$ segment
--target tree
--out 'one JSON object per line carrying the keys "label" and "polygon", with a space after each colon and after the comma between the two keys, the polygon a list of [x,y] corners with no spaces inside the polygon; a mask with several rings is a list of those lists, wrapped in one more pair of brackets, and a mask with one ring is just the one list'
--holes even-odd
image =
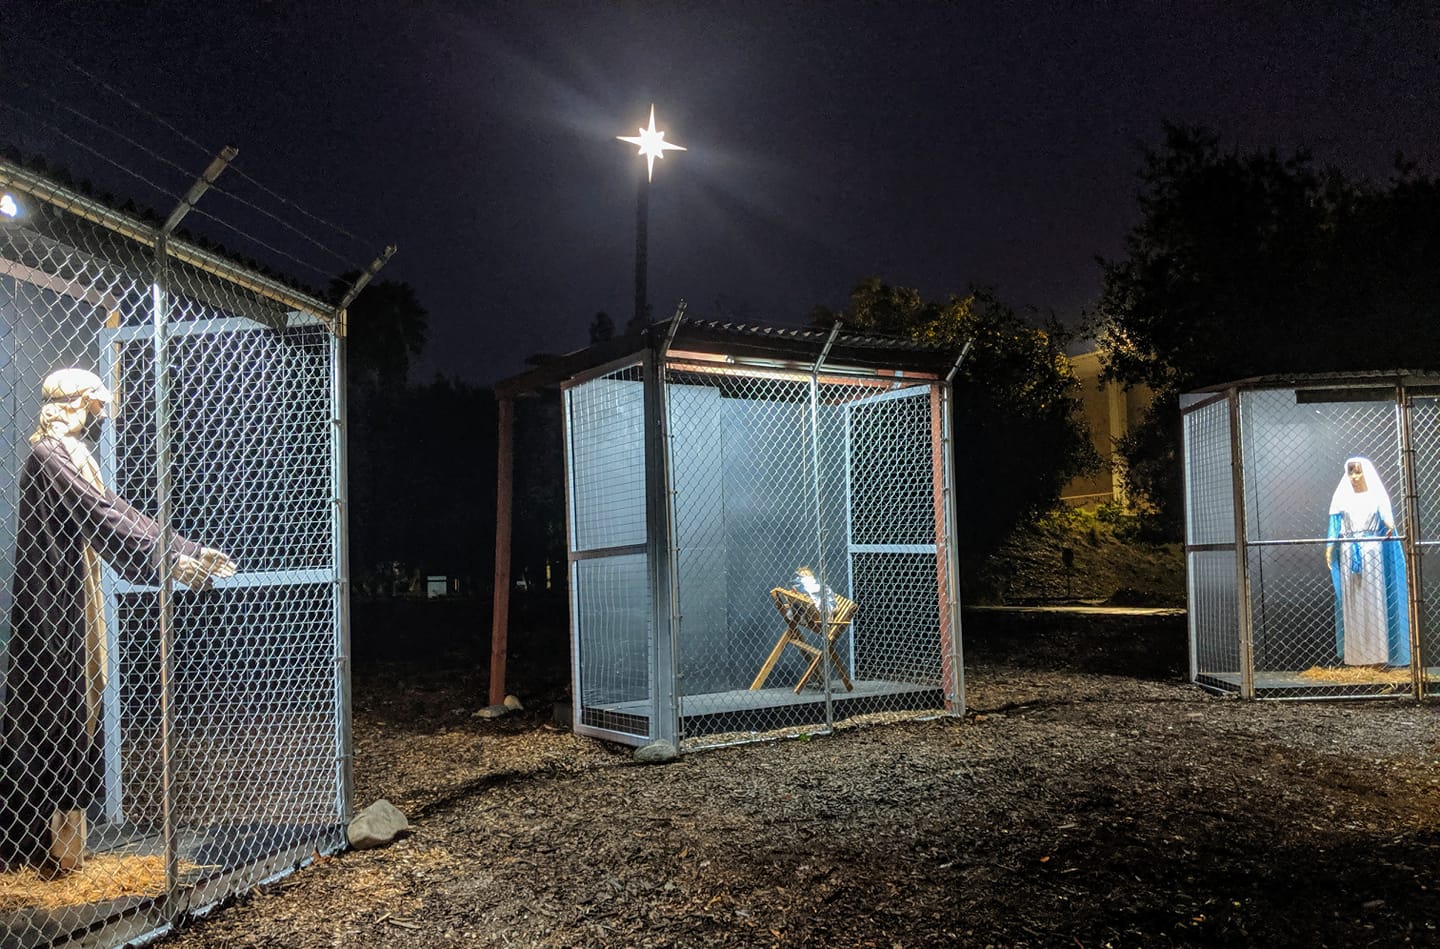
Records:
{"label": "tree", "polygon": [[[958,539],[963,553],[984,556],[1003,540],[1013,528],[1054,506],[1065,483],[1097,462],[1077,413],[1076,381],[1064,353],[1069,334],[1052,319],[1039,328],[1026,324],[988,288],[974,288],[965,296],[952,296],[945,304],[926,301],[916,289],[891,286],[872,276],[853,291],[849,308],[838,314],[820,306],[811,312],[811,322],[824,327],[841,318],[846,326],[953,346],[957,354],[967,340],[974,343],[955,385],[953,420],[961,514]],[[966,498],[984,499],[983,503],[966,503]]]}
{"label": "tree", "polygon": [[[407,516],[407,506],[413,504],[415,471],[429,463],[409,441],[416,426],[415,406],[407,384],[411,358],[422,354],[427,336],[427,313],[408,283],[381,281],[367,285],[349,306],[347,325],[347,385],[348,487],[350,504],[351,560],[357,575],[376,568],[381,562],[407,558],[406,531],[414,529],[415,520]],[[332,289],[338,299],[359,275],[350,274],[335,280]],[[454,409],[446,417],[457,417]]]}
{"label": "tree", "polygon": [[[422,354],[428,338],[428,312],[419,302],[412,287],[407,282],[379,281],[366,286],[348,308],[347,347],[349,381],[363,385],[390,389],[401,387],[407,382],[411,359]],[[331,289],[338,297],[359,277],[357,272],[335,280]]]}
{"label": "tree", "polygon": [[1109,379],[1152,387],[1157,397],[1145,421],[1119,445],[1131,493],[1156,508],[1172,534],[1178,533],[1180,510],[1178,394],[1198,387],[1272,373],[1433,367],[1440,363],[1440,336],[1414,333],[1440,310],[1440,186],[1401,164],[1388,188],[1349,181],[1337,173],[1317,171],[1304,151],[1283,158],[1273,150],[1244,154],[1223,151],[1213,132],[1166,125],[1164,146],[1145,155],[1139,204],[1142,218],[1127,237],[1125,258],[1103,262],[1103,291],[1094,316]]}
{"label": "tree", "polygon": [[615,327],[612,319],[604,310],[596,313],[589,328],[589,338],[591,344],[607,341],[614,337]]}

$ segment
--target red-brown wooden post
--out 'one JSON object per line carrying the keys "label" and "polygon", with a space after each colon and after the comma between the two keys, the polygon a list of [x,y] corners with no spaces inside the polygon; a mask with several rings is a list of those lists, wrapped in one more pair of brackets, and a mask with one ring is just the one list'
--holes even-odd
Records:
{"label": "red-brown wooden post", "polygon": [[506,695],[505,675],[508,632],[508,610],[510,589],[513,475],[513,398],[503,395],[498,401],[497,505],[492,637],[490,665],[489,704],[502,705]]}

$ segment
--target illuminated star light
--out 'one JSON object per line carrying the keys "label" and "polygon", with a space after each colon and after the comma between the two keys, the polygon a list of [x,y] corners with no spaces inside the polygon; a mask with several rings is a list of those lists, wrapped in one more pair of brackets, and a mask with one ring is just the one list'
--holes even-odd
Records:
{"label": "illuminated star light", "polygon": [[652,104],[648,129],[640,127],[638,137],[617,136],[618,140],[639,146],[639,155],[645,155],[648,161],[647,180],[653,180],[653,167],[656,158],[664,158],[664,150],[687,150],[683,147],[664,141],[664,132],[655,128],[655,110]]}
{"label": "illuminated star light", "polygon": [[18,206],[13,197],[9,194],[0,195],[0,215],[11,218],[17,217],[19,211]]}

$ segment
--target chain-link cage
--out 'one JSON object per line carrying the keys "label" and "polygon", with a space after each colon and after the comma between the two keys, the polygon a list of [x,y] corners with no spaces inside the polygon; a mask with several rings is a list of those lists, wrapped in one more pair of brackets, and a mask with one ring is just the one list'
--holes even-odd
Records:
{"label": "chain-link cage", "polygon": [[674,737],[685,750],[783,735],[826,731],[838,720],[959,711],[960,661],[950,552],[948,386],[932,378],[834,374],[670,358],[648,398],[643,365],[609,372],[567,388],[567,418],[577,726],[583,731],[633,743]]}
{"label": "chain-link cage", "polygon": [[[1409,377],[1310,379],[1290,386],[1237,386],[1217,396],[1197,394],[1186,409],[1187,544],[1194,681],[1212,688],[1262,698],[1321,698],[1413,695],[1435,679],[1423,665],[1434,621],[1424,596],[1425,524],[1434,519],[1434,491],[1426,499],[1426,478],[1435,481],[1438,464],[1433,398],[1414,398]],[[1235,498],[1241,501],[1240,537],[1236,537]]]}
{"label": "chain-link cage", "polygon": [[340,341],[323,304],[189,244],[167,243],[157,230],[6,164],[0,174],[16,214],[0,218],[0,403],[7,419],[0,469],[0,633],[3,691],[0,721],[0,945],[119,945],[344,844],[347,786],[341,434]]}
{"label": "chain-link cage", "polygon": [[1233,483],[1230,461],[1230,426],[1229,401],[1223,397],[1212,398],[1188,411],[1184,419],[1184,446],[1187,550],[1191,679],[1221,691],[1239,690],[1241,675],[1237,562],[1234,540],[1235,529]]}

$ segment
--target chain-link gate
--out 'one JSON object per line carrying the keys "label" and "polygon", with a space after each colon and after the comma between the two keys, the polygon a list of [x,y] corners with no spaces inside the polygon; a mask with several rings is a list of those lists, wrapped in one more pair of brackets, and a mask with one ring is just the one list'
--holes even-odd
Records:
{"label": "chain-link gate", "polygon": [[566,388],[576,722],[580,731],[634,744],[665,738],[686,749],[829,729],[838,720],[963,709],[951,501],[948,383],[932,375],[791,368],[672,352],[580,377]]}
{"label": "chain-link gate", "polygon": [[1440,458],[1433,384],[1422,377],[1396,374],[1255,381],[1186,396],[1184,414],[1192,679],[1215,690],[1262,698],[1317,698],[1420,695],[1435,689],[1433,614],[1425,596],[1426,553],[1432,550]]}
{"label": "chain-link gate", "polygon": [[7,421],[0,459],[0,637],[4,687],[0,737],[0,945],[114,945],[159,931],[177,919],[343,845],[348,808],[348,691],[345,623],[341,345],[334,308],[9,164],[0,163],[0,184],[16,213],[0,218],[0,408]]}

